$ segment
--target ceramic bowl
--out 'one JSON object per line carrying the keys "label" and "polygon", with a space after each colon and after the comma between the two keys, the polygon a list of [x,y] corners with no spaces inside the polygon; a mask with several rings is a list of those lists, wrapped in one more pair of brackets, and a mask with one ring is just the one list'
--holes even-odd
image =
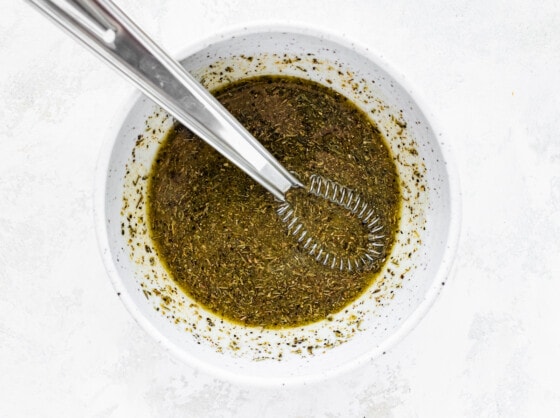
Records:
{"label": "ceramic bowl", "polygon": [[254,384],[281,384],[302,383],[325,378],[357,366],[380,355],[416,325],[437,296],[449,273],[459,233],[459,194],[457,177],[449,160],[449,153],[425,111],[402,78],[369,51],[336,37],[304,28],[248,28],[222,35],[191,48],[181,63],[210,90],[240,78],[259,75],[289,75],[317,81],[342,93],[368,114],[381,130],[393,154],[400,178],[403,203],[397,240],[378,280],[356,301],[327,320],[296,328],[276,330],[242,326],[224,321],[206,310],[180,290],[166,272],[151,242],[146,221],[146,190],[148,174],[156,151],[173,121],[165,112],[141,95],[135,95],[125,107],[125,113],[110,130],[110,137],[100,158],[97,176],[95,210],[100,247],[108,273],[117,293],[133,316],[146,331],[179,357],[193,366],[227,379]]}

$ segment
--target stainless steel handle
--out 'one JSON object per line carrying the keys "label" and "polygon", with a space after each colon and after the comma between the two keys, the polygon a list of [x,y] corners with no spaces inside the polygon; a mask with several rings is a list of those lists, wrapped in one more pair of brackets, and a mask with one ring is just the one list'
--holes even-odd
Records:
{"label": "stainless steel handle", "polygon": [[110,0],[27,0],[97,54],[131,81],[146,95],[166,110],[180,122],[235,164],[268,190],[278,199],[283,201],[285,192],[292,187],[302,187],[301,183],[276,160],[221,104],[176,61],[167,54],[140,29],[131,19]]}

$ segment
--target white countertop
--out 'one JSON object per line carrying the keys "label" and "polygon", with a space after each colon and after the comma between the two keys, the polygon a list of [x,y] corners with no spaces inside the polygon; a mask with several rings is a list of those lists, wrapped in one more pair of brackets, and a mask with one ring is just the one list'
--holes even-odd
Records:
{"label": "white countertop", "polygon": [[432,309],[414,331],[383,357],[358,370],[327,382],[296,388],[264,389],[237,386],[198,372],[174,358],[137,325],[113,291],[98,252],[92,214],[92,192],[97,157],[110,121],[132,94],[133,88],[24,2],[2,0],[0,30],[0,417],[79,417],[417,417],[539,417],[560,415],[560,4],[556,1],[377,1],[286,1],[270,2],[242,0],[222,1],[117,1],[172,53],[228,27],[266,20],[301,23],[339,33],[375,51],[407,78],[428,104],[453,151],[461,179],[463,196],[463,228],[453,274]]}

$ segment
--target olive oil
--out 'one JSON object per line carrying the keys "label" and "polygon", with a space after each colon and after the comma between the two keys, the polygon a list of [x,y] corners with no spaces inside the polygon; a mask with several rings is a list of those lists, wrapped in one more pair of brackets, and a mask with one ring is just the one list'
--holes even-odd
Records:
{"label": "olive oil", "polygon": [[[395,164],[380,132],[368,117],[346,98],[327,87],[298,78],[265,76],[241,80],[213,93],[221,103],[285,166],[305,182],[313,172],[325,176],[358,191],[373,204],[383,226],[384,254],[369,271],[338,271],[322,265],[303,252],[286,233],[285,227],[274,211],[278,204],[267,191],[184,127],[177,125],[169,132],[156,157],[149,179],[148,206],[150,234],[160,257],[174,280],[197,302],[226,319],[246,325],[272,328],[297,326],[327,318],[353,301],[373,283],[391,248],[398,225],[401,199]],[[318,236],[344,243],[349,254],[365,244],[361,226],[328,203],[314,198],[297,189],[289,192],[291,201],[305,217],[306,225]]]}

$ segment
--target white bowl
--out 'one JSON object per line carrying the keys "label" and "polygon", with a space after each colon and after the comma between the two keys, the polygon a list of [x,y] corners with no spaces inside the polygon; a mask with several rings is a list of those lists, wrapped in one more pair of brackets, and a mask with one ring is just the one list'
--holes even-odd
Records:
{"label": "white bowl", "polygon": [[342,93],[362,108],[381,129],[395,157],[404,199],[398,236],[390,257],[377,281],[355,302],[328,320],[292,329],[274,330],[246,327],[222,321],[183,293],[168,276],[152,246],[146,224],[145,204],[146,180],[156,151],[172,119],[146,98],[137,94],[126,108],[126,114],[111,130],[109,141],[100,159],[97,176],[95,210],[98,235],[105,264],[117,293],[140,325],[178,356],[192,365],[227,379],[257,384],[301,383],[324,378],[357,366],[381,354],[416,325],[437,296],[449,273],[459,234],[459,193],[457,177],[449,162],[448,152],[438,138],[437,132],[404,82],[368,51],[332,36],[304,29],[267,27],[246,29],[220,36],[193,49],[182,62],[188,70],[211,89],[242,77],[266,74],[292,75],[320,82]]}

